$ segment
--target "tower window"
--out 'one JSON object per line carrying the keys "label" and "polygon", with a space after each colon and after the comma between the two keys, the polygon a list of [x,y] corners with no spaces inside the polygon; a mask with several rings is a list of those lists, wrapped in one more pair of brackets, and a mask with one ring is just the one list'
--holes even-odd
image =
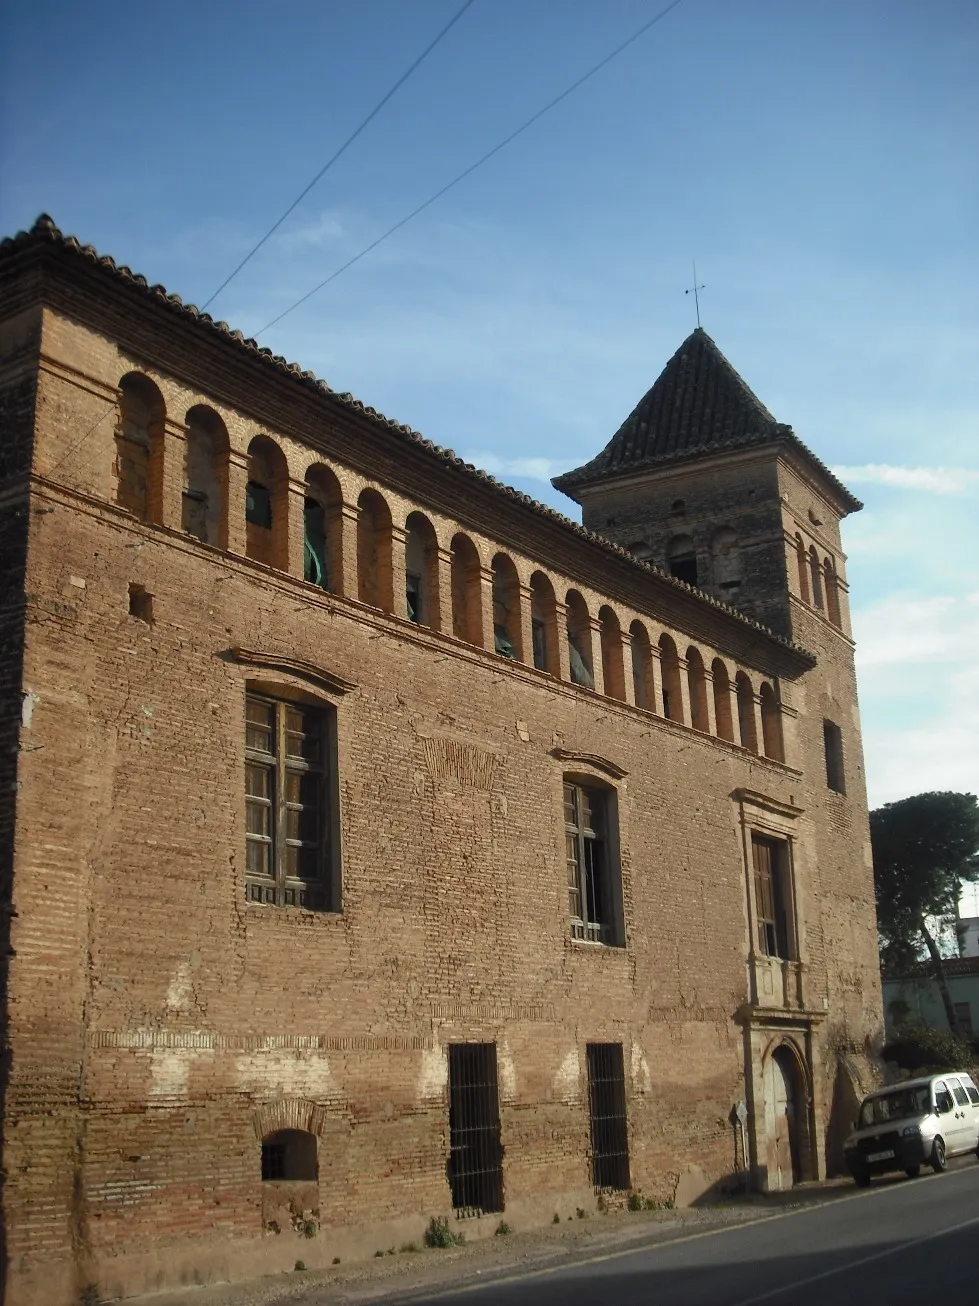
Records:
{"label": "tower window", "polygon": [[823,721],[823,728],[827,786],[832,790],[841,794],[846,794],[843,760],[842,731],[838,725],[828,719]]}
{"label": "tower window", "polygon": [[670,574],[680,580],[693,586],[698,586],[698,577],[697,558],[693,538],[688,535],[678,535],[671,540],[667,550],[667,563]]}

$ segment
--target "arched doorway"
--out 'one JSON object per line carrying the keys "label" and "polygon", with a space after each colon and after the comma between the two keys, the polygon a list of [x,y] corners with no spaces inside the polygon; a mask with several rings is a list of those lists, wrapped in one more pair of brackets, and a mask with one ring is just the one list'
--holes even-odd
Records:
{"label": "arched doorway", "polygon": [[764,1075],[767,1151],[767,1187],[769,1191],[788,1189],[807,1176],[808,1121],[804,1085],[797,1057],[784,1044],[774,1050],[766,1061]]}

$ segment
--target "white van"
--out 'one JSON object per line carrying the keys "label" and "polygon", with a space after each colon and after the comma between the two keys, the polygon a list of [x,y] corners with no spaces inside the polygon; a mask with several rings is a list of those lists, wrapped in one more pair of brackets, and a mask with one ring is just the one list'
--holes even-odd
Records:
{"label": "white van", "polygon": [[979,1156],[979,1092],[970,1075],[956,1071],[914,1079],[871,1094],[862,1103],[854,1131],[846,1140],[844,1151],[846,1165],[858,1186],[867,1186],[873,1174],[902,1169],[911,1178],[918,1176],[921,1165],[927,1163],[938,1173],[946,1169],[947,1157],[972,1152]]}

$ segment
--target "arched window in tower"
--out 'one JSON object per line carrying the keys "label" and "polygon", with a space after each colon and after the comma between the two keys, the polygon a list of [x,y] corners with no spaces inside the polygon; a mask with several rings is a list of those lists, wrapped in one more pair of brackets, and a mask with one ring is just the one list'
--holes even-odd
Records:
{"label": "arched window in tower", "polygon": [[692,645],[686,651],[688,690],[692,727],[707,734],[710,730],[707,698],[705,669],[701,653]]}
{"label": "arched window in tower", "polygon": [[493,594],[494,646],[497,654],[518,661],[521,650],[520,615],[520,590],[518,573],[512,559],[504,553],[498,553],[492,560]]}
{"label": "arched window in tower", "polygon": [[731,703],[731,693],[730,678],[725,664],[719,657],[712,662],[713,693],[714,699],[716,728],[718,737],[734,743]]}
{"label": "arched window in tower", "polygon": [[813,545],[809,550],[809,572],[813,606],[819,610],[823,610],[823,600],[821,580],[821,566],[816,549]]}
{"label": "arched window in tower", "polygon": [[205,543],[221,545],[227,537],[224,528],[225,507],[224,500],[225,471],[229,450],[229,441],[224,423],[216,412],[204,405],[195,405],[187,412],[182,495],[182,530]]}
{"label": "arched window in tower", "polygon": [[654,694],[652,674],[652,656],[649,635],[644,625],[637,620],[631,624],[630,629],[634,697],[636,706],[648,710],[653,710]]}
{"label": "arched window in tower", "polygon": [[683,704],[678,653],[673,639],[664,633],[658,641],[660,655],[663,703],[663,714],[666,719],[683,722]]}
{"label": "arched window in tower", "polygon": [[438,579],[438,549],[437,538],[432,524],[424,514],[416,511],[408,516],[406,524],[405,567],[406,595],[406,611],[408,620],[435,629],[440,627]]}
{"label": "arched window in tower", "polygon": [[744,672],[738,672],[735,680],[739,730],[739,743],[745,748],[753,752],[758,753],[758,743],[755,719],[755,709],[754,694],[750,680]]}
{"label": "arched window in tower", "polygon": [[734,530],[726,526],[718,529],[714,534],[711,541],[711,553],[713,586],[720,597],[733,597],[741,587],[743,576],[741,553]]}
{"label": "arched window in tower", "polygon": [[358,597],[361,602],[388,612],[393,612],[392,520],[390,510],[383,496],[375,490],[367,488],[358,497],[357,550]]}
{"label": "arched window in tower", "polygon": [[531,619],[534,668],[548,672],[556,677],[560,676],[559,637],[555,595],[552,584],[545,574],[537,570],[531,577]]}
{"label": "arched window in tower", "polygon": [[572,682],[591,689],[595,688],[592,657],[592,634],[588,610],[582,595],[574,590],[570,590],[566,597],[567,619],[567,633],[569,653],[570,674]]}
{"label": "arched window in tower", "polygon": [[608,606],[603,606],[599,611],[604,691],[606,695],[621,700],[625,699],[622,635],[621,627],[616,613]]}
{"label": "arched window in tower", "polygon": [[119,409],[115,437],[115,462],[113,471],[116,479],[115,503],[144,521],[159,520],[162,491],[162,453],[166,412],[162,394],[152,380],[141,373],[129,372],[119,382]]}
{"label": "arched window in tower", "polygon": [[667,548],[667,564],[670,575],[692,586],[698,586],[698,572],[696,551],[694,541],[689,534],[673,536]]}
{"label": "arched window in tower", "polygon": [[836,572],[831,557],[824,557],[823,573],[824,579],[827,615],[831,623],[839,629],[841,622],[838,585]]}
{"label": "arched window in tower", "polygon": [[804,602],[811,603],[808,571],[809,563],[805,545],[801,535],[797,533],[795,537],[800,595]]}
{"label": "arched window in tower", "polygon": [[759,694],[762,723],[764,756],[779,761],[784,761],[781,726],[781,716],[776,695],[772,685],[766,682],[761,685]]}

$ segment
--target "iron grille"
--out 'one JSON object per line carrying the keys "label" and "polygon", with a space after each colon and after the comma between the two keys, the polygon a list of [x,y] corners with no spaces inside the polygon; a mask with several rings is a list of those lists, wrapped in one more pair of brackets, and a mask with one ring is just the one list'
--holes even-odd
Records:
{"label": "iron grille", "polygon": [[447,1168],[454,1209],[470,1214],[504,1210],[502,1166],[503,1153],[499,1112],[496,1043],[461,1043],[448,1045],[450,1154]]}
{"label": "iron grille", "polygon": [[593,1185],[596,1189],[629,1190],[630,1184],[623,1052],[621,1044],[597,1043],[587,1045],[587,1055]]}

